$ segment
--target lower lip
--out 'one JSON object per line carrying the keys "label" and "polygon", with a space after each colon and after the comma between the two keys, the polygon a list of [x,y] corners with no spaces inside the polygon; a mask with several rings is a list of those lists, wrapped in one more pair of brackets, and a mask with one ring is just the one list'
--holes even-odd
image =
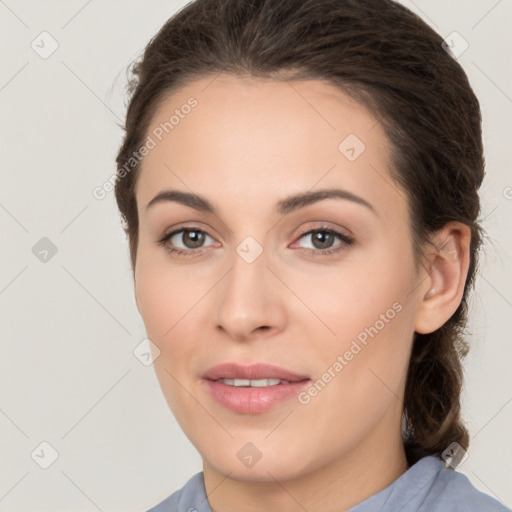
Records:
{"label": "lower lip", "polygon": [[218,381],[206,380],[206,384],[209,391],[215,400],[226,408],[238,413],[247,414],[253,414],[262,413],[267,411],[298,395],[301,390],[309,384],[309,380],[303,381],[264,387],[242,387],[230,386]]}

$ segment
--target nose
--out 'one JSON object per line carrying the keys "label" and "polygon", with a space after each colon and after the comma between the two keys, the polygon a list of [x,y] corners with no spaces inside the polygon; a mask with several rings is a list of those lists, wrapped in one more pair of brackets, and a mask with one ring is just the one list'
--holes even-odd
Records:
{"label": "nose", "polygon": [[286,320],[283,285],[267,266],[268,262],[264,251],[256,260],[250,263],[235,253],[232,268],[216,289],[216,294],[213,298],[215,310],[215,327],[223,331],[236,341],[248,341],[264,336],[269,337],[285,328]]}

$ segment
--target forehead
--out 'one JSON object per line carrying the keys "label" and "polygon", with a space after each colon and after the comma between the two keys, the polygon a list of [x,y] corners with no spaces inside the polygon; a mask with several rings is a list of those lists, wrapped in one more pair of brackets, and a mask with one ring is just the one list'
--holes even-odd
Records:
{"label": "forehead", "polygon": [[[318,80],[290,81],[236,76],[221,74],[217,76],[208,76],[185,85],[163,98],[153,117],[151,128],[156,129],[169,122],[174,112],[179,115],[179,119],[175,116],[171,130],[177,144],[181,135],[188,136],[190,129],[199,130],[199,134],[207,134],[210,141],[218,133],[220,138],[229,134],[230,138],[248,136],[259,136],[252,142],[265,141],[267,152],[273,148],[267,143],[280,133],[278,143],[297,141],[300,136],[315,142],[317,133],[328,145],[349,129],[370,142],[383,135],[378,122],[368,109],[334,85]],[[187,105],[193,100],[196,104],[192,109]]]}
{"label": "forehead", "polygon": [[249,187],[252,197],[263,200],[271,195],[281,196],[283,186],[289,192],[309,190],[321,181],[322,186],[344,185],[360,192],[367,188],[366,197],[376,195],[380,189],[381,200],[386,198],[386,181],[390,200],[396,200],[396,193],[388,175],[390,152],[388,141],[378,121],[366,108],[335,86],[318,80],[296,81],[283,81],[255,78],[242,78],[223,74],[194,81],[175,91],[162,101],[151,122],[148,134],[156,145],[143,159],[137,190],[140,205],[144,205],[165,186],[220,196],[229,192],[231,199],[239,195],[242,206]]}

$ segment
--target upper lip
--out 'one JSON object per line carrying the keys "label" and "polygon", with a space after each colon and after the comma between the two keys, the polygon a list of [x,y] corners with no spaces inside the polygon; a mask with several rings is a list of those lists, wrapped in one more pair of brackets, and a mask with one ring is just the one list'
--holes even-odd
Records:
{"label": "upper lip", "polygon": [[310,380],[308,376],[295,373],[286,369],[275,365],[263,363],[259,363],[244,365],[233,362],[228,362],[213,366],[202,375],[204,379],[216,381],[222,379],[247,379],[251,380],[266,379],[276,379],[285,380],[291,382],[296,382],[306,380]]}

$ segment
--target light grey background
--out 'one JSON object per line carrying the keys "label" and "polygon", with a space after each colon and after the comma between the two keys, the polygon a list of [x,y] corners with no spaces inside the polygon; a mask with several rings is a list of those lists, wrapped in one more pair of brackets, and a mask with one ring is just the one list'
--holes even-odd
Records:
{"label": "light grey background", "polygon": [[[0,194],[0,336],[0,511],[143,511],[163,499],[201,468],[201,460],[176,423],[162,395],[152,366],[145,367],[132,353],[146,335],[135,305],[127,247],[112,192],[102,201],[94,199],[92,190],[115,172],[114,159],[123,134],[118,126],[124,115],[125,69],[160,27],[185,1],[46,1],[0,0],[0,131],[1,171]],[[511,34],[512,0],[414,0],[402,2],[420,15],[444,37],[457,31],[470,46],[459,58],[482,104],[487,170],[482,192],[484,226],[489,234],[477,281],[477,292],[471,302],[473,315],[468,334],[472,347],[466,366],[466,383],[463,412],[472,436],[469,456],[460,469],[477,487],[512,507],[512,443],[511,439],[512,413],[511,340],[512,320],[512,240],[510,227],[512,216],[511,132],[512,106]],[[43,262],[32,252],[35,245],[45,236],[57,247],[57,253]],[[47,470],[39,466],[51,462],[52,450],[41,442],[48,442],[59,456]],[[37,53],[50,51],[53,38],[59,46],[46,60]],[[44,30],[52,36],[39,36]]]}

